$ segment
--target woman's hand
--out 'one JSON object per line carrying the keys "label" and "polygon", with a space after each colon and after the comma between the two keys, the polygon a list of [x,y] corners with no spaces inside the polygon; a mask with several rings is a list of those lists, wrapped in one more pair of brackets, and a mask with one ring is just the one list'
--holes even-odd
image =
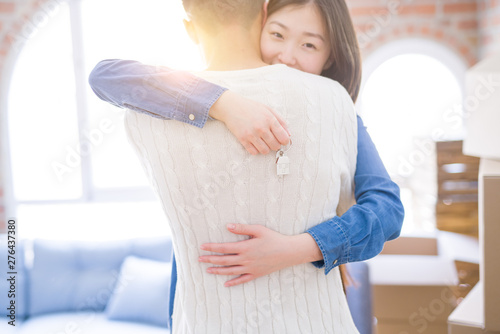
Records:
{"label": "woman's hand", "polygon": [[268,154],[271,150],[276,151],[280,149],[281,145],[289,145],[290,133],[286,123],[282,117],[270,108],[258,102],[239,95],[228,90],[222,94],[220,98],[213,104],[209,112],[210,116],[225,123],[228,128],[250,154],[255,155],[260,154]]}
{"label": "woman's hand", "polygon": [[248,235],[250,239],[232,243],[218,243],[203,244],[200,249],[223,254],[200,256],[199,261],[225,267],[209,267],[206,272],[220,275],[240,275],[226,282],[224,286],[229,287],[248,282],[254,279],[294,265],[322,260],[322,254],[314,239],[307,233],[291,236],[284,235],[260,225],[228,224],[228,230],[235,234]]}

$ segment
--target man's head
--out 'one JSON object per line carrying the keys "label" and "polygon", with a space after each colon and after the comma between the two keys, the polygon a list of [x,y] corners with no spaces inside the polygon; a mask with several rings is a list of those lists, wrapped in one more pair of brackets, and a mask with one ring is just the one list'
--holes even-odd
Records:
{"label": "man's head", "polygon": [[225,27],[231,25],[235,25],[249,29],[255,21],[262,10],[265,0],[183,0],[183,5],[186,12],[191,20],[201,27],[208,33],[216,33]]}

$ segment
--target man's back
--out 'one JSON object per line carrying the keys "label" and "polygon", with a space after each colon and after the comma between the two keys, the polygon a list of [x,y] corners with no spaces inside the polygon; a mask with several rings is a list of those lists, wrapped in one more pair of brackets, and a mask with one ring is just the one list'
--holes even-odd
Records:
{"label": "man's back", "polygon": [[162,202],[172,230],[178,269],[178,276],[173,319],[174,333],[233,333],[237,332],[288,333],[356,333],[342,290],[338,269],[325,276],[323,271],[309,264],[288,268],[237,287],[226,288],[222,285],[228,278],[205,273],[208,264],[200,264],[197,260],[203,253],[198,246],[207,242],[232,242],[241,239],[225,230],[226,223],[262,224],[281,233],[289,235],[302,233],[309,228],[346,211],[351,203],[356,151],[356,117],[349,95],[338,83],[279,65],[249,70],[226,72],[201,72],[199,76],[268,105],[281,114],[288,122],[292,136],[292,145],[286,153],[290,160],[290,174],[279,178],[276,172],[276,158],[274,154],[250,156],[220,121],[208,122],[202,130],[182,123],[160,120],[130,112],[126,115],[126,127],[131,142],[136,149]]}

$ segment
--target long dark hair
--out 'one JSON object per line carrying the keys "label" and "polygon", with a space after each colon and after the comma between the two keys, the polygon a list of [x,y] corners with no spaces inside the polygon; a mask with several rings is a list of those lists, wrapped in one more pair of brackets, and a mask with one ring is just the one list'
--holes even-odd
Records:
{"label": "long dark hair", "polygon": [[362,69],[360,51],[355,31],[348,8],[344,0],[269,0],[268,7],[268,14],[269,16],[285,7],[292,5],[301,6],[311,3],[316,5],[321,13],[327,30],[331,46],[331,54],[330,59],[333,63],[331,67],[324,71],[321,75],[339,82],[347,91],[350,95],[353,101],[356,102],[360,89]]}
{"label": "long dark hair", "polygon": [[[318,8],[323,17],[323,21],[326,26],[331,47],[331,52],[330,59],[332,62],[332,66],[321,73],[321,75],[339,82],[346,90],[350,95],[353,101],[356,102],[360,90],[362,69],[361,58],[359,47],[354,27],[345,0],[269,0],[268,7],[268,16],[290,5],[301,6],[311,3],[315,4]],[[352,277],[349,274],[346,266],[343,263],[339,268],[343,286],[345,293],[345,287],[354,284]]]}

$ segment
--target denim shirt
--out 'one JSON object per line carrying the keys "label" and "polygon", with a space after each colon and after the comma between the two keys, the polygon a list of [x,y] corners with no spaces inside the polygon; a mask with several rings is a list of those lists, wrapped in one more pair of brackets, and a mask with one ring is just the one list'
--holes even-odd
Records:
{"label": "denim shirt", "polygon": [[135,61],[127,60],[104,60],[97,65],[89,76],[89,83],[95,94],[102,100],[121,108],[126,108],[158,118],[176,120],[202,128],[208,119],[212,119],[208,114],[211,107],[227,89],[217,86],[183,71],[178,71],[159,66],[145,65]]}
{"label": "denim shirt", "polygon": [[[312,263],[318,268],[325,268],[325,275],[338,265],[372,258],[380,253],[385,242],[399,237],[405,213],[400,198],[400,189],[390,178],[370,137],[360,117],[358,115],[358,147],[356,171],[354,179],[356,204],[340,217],[335,217],[306,231],[314,238],[323,255],[323,260]],[[178,120],[202,128],[209,118],[208,111],[226,89],[208,82],[182,71],[177,71],[164,67],[145,65],[135,61],[123,60],[104,60],[97,65],[90,75],[89,81],[93,90],[100,99],[122,108],[127,108],[159,118]],[[173,260],[170,302],[170,317],[172,314],[177,276],[174,256]]]}

